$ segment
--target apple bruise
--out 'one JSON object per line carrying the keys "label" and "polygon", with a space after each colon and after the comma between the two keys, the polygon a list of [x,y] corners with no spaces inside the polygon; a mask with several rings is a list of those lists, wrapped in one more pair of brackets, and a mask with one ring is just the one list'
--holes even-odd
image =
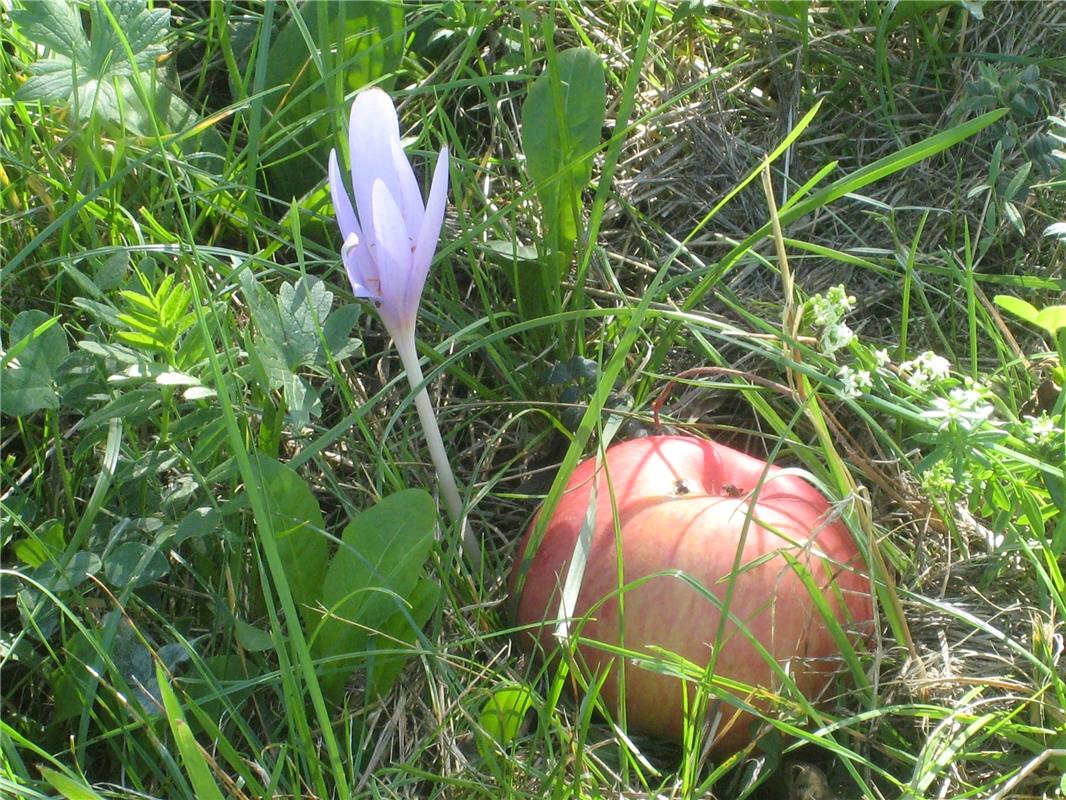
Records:
{"label": "apple bruise", "polygon": [[[594,476],[595,460],[586,461],[575,470],[533,559],[518,606],[517,622],[524,625],[552,619],[558,608],[559,590],[587,510],[593,479],[597,482],[596,521],[572,630],[583,641],[578,650],[590,673],[611,670],[602,692],[608,707],[618,708],[617,669],[626,669],[626,708],[631,727],[667,738],[680,738],[682,728],[681,682],[624,662],[594,644],[602,641],[643,654],[650,645],[662,647],[702,666],[715,659],[713,673],[773,692],[782,688],[781,670],[791,673],[799,690],[813,701],[829,685],[836,647],[800,576],[780,553],[787,552],[811,577],[846,630],[872,618],[869,584],[851,536],[840,521],[828,522],[829,502],[807,482],[730,448],[694,438],[662,436],[625,442],[608,449],[604,472]],[[714,745],[718,753],[729,753],[747,744],[751,720],[745,713],[729,724],[733,706],[722,702],[725,729]],[[687,582],[661,572],[679,570],[699,581],[721,606],[728,602],[729,617],[723,625],[720,609]],[[521,638],[527,649],[537,640],[546,653],[558,647],[550,621],[537,634]],[[620,605],[616,555],[620,542],[625,589]],[[620,540],[616,542],[611,489],[619,518]]]}

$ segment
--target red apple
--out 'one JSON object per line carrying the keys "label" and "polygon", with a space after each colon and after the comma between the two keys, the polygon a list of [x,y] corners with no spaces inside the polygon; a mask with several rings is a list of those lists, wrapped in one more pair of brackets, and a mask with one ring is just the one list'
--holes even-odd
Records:
{"label": "red apple", "polygon": [[[601,642],[644,653],[653,644],[705,667],[717,639],[716,675],[776,691],[783,681],[733,622],[726,623],[718,639],[721,613],[708,598],[677,576],[655,574],[667,570],[682,570],[724,602],[730,582],[734,584],[730,608],[812,701],[826,690],[839,664],[839,650],[799,573],[781,554],[788,553],[809,573],[845,630],[868,634],[872,612],[870,584],[860,555],[846,526],[833,516],[826,498],[805,480],[738,451],[707,440],[680,436],[655,436],[618,443],[607,450],[599,475],[593,458],[576,468],[531,561],[517,605],[517,624],[526,626],[548,621],[520,637],[525,649],[533,649],[537,640],[548,655],[560,646],[555,633],[562,585],[587,511],[594,477],[597,483],[595,526],[571,630],[581,637],[580,654],[590,672],[611,670],[601,693],[610,708],[618,708],[617,674],[623,663],[594,643]],[[681,680],[630,665],[625,665],[626,710],[629,727],[658,737],[680,739],[684,714]],[[725,716],[714,748],[720,755],[738,750],[750,740],[751,718],[723,702],[718,708]],[[624,619],[619,620],[618,569],[612,490],[617,509],[624,585]],[[535,518],[521,545],[511,579],[512,591],[536,522]],[[606,597],[585,622],[580,619]]]}

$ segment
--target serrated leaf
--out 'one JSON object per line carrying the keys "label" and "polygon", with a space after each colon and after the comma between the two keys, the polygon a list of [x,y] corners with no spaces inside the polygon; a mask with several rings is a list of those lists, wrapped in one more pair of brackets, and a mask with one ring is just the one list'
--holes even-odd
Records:
{"label": "serrated leaf", "polygon": [[316,418],[321,415],[322,407],[321,400],[316,390],[302,377],[288,371],[283,380],[283,394],[289,414],[294,425],[298,428],[306,426],[312,417]]}
{"label": "serrated leaf", "polygon": [[[134,56],[136,65],[143,70],[153,66],[156,59],[167,51],[160,41],[168,34],[171,14],[169,9],[163,7],[148,9],[142,0],[109,0],[108,5]],[[101,15],[100,25],[107,24],[113,35],[113,49],[124,54],[125,49],[107,20]],[[98,31],[94,22],[94,34]]]}
{"label": "serrated leaf", "polygon": [[70,63],[51,60],[34,64],[33,74],[25,83],[16,90],[14,97],[15,101],[26,102],[39,101],[46,104],[67,102],[73,94],[74,77]]}
{"label": "serrated leaf", "polygon": [[89,57],[89,46],[76,5],[65,0],[39,0],[26,4],[24,8],[10,11],[10,16],[21,34],[32,41],[42,45],[57,54],[87,62]]}
{"label": "serrated leaf", "polygon": [[277,302],[284,338],[280,348],[285,355],[287,366],[292,370],[314,362],[320,347],[319,333],[329,314],[333,298],[333,293],[327,290],[322,280],[312,276],[304,276],[295,284],[285,283],[279,288]]}
{"label": "serrated leaf", "polygon": [[[359,348],[360,342],[349,338],[351,332],[357,322],[361,312],[361,307],[357,304],[352,303],[343,306],[330,313],[322,327],[322,337],[330,354],[335,360],[339,360]],[[326,351],[320,344],[315,361],[320,364],[326,363]]]}

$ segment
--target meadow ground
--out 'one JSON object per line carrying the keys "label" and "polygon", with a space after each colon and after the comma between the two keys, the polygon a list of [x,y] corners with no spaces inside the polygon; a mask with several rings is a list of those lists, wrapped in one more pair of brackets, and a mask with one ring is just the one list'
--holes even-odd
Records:
{"label": "meadow ground", "polygon": [[[499,798],[1048,798],[1066,796],[1066,431],[1066,222],[1066,3],[964,2],[274,3],[17,0],[0,6],[0,198],[2,485],[0,492],[0,795],[23,798]],[[712,725],[692,725],[681,745],[630,733],[610,704],[568,691],[573,642],[547,667],[515,648],[506,583],[520,538],[540,500],[601,443],[651,430],[655,398],[683,372],[663,406],[663,423],[805,471],[835,502],[878,581],[876,637],[847,647],[832,694],[814,707],[783,689],[756,745],[724,760],[707,750]],[[417,353],[483,564],[474,570],[460,553],[460,528],[446,512],[400,355],[373,305],[352,298],[326,172],[332,146],[346,162],[348,111],[357,90],[373,82],[395,99],[405,146],[425,191],[442,144],[450,148],[448,209],[417,317]],[[629,653],[627,669],[680,669],[665,654]],[[696,675],[691,686],[727,707],[737,699]]]}

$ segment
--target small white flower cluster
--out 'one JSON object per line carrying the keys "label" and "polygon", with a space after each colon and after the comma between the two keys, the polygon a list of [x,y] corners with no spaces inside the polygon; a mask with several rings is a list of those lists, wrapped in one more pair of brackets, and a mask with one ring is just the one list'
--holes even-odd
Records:
{"label": "small white flower cluster", "polygon": [[899,368],[900,373],[916,391],[923,392],[937,385],[950,376],[950,364],[948,360],[930,351],[925,351],[913,359],[903,362]]}
{"label": "small white flower cluster", "polygon": [[1063,429],[1059,428],[1045,410],[1039,417],[1028,415],[1024,417],[1025,426],[1024,437],[1028,443],[1038,446],[1047,446],[1052,444],[1057,438],[1061,440],[1064,434]]}
{"label": "small white flower cluster", "polygon": [[860,369],[856,370],[848,366],[841,366],[838,371],[837,376],[842,385],[841,392],[845,397],[857,398],[863,393],[869,391],[872,387],[872,379],[871,374],[868,370]]}
{"label": "small white flower cluster", "polygon": [[994,410],[992,405],[986,402],[981,392],[971,386],[953,388],[946,397],[939,397],[932,400],[929,416],[940,421],[937,429],[942,431],[950,427],[955,427],[967,432],[972,432],[990,419]]}
{"label": "small white flower cluster", "polygon": [[838,285],[829,289],[826,295],[816,294],[808,302],[816,325],[822,327],[822,334],[819,341],[822,352],[826,355],[830,355],[848,345],[854,337],[854,332],[842,321],[847,314],[855,308],[855,297],[847,295],[844,285]]}

